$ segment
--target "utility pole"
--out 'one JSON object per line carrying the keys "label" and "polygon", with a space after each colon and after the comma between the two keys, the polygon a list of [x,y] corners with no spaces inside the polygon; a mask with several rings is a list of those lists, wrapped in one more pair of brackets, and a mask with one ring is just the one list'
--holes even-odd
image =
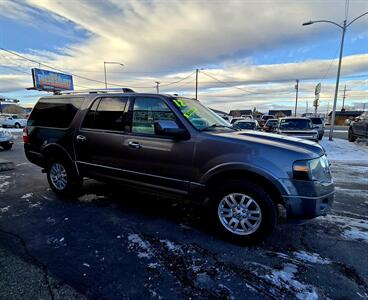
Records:
{"label": "utility pole", "polygon": [[156,82],[156,91],[158,95],[159,93],[159,88],[160,82],[156,81],[155,84]]}
{"label": "utility pole", "polygon": [[198,93],[198,76],[199,70],[197,67],[196,72],[196,76],[195,91],[195,98],[197,101],[198,97],[197,99]]}
{"label": "utility pole", "polygon": [[309,109],[308,105],[308,101],[306,101],[306,112],[307,114]]}
{"label": "utility pole", "polygon": [[296,83],[295,87],[296,93],[295,105],[295,109],[294,116],[296,116],[297,112],[298,97],[299,81],[300,80],[296,79]]}
{"label": "utility pole", "polygon": [[343,92],[343,102],[341,111],[344,111],[345,109],[345,105],[344,107],[346,97],[347,95],[346,96],[346,91],[351,91],[346,89],[346,84],[345,84]]}

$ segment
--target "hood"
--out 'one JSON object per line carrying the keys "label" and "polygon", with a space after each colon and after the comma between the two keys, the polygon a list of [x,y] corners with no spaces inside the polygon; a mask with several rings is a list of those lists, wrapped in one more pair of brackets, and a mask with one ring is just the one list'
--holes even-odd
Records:
{"label": "hood", "polygon": [[322,156],[325,152],[323,148],[319,144],[315,142],[297,138],[270,133],[255,131],[237,131],[239,132],[213,133],[223,137],[235,139],[249,143],[257,144],[275,148],[283,149],[290,152],[298,153],[302,154],[307,158],[314,158]]}

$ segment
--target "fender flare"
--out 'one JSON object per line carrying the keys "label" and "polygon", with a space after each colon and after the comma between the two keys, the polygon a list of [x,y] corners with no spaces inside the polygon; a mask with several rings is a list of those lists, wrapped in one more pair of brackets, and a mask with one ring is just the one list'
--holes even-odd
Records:
{"label": "fender flare", "polygon": [[263,169],[256,167],[253,165],[241,162],[231,162],[227,163],[224,163],[216,166],[207,171],[202,177],[200,181],[201,184],[205,185],[215,176],[220,174],[224,172],[235,171],[242,171],[255,174],[266,179],[277,188],[281,195],[288,194],[288,189],[281,183],[279,179],[269,172]]}

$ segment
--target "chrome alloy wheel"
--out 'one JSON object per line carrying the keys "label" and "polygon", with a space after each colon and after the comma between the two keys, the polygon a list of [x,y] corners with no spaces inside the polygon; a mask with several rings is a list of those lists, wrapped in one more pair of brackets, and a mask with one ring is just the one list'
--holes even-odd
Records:
{"label": "chrome alloy wheel", "polygon": [[65,188],[67,185],[67,174],[65,169],[62,164],[57,163],[53,163],[50,169],[50,178],[53,185],[56,189],[61,190],[65,189]]}
{"label": "chrome alloy wheel", "polygon": [[229,231],[234,234],[239,235],[247,235],[251,234],[256,231],[259,227],[261,223],[262,219],[262,215],[261,210],[259,206],[255,200],[251,197],[245,194],[239,193],[232,193],[227,195],[219,202],[218,209],[218,216],[223,226]]}

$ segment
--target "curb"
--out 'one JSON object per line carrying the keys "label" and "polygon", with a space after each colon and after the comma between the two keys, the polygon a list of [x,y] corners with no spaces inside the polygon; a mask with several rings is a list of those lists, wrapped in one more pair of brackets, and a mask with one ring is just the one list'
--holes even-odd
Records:
{"label": "curb", "polygon": [[0,160],[0,172],[14,169],[15,167],[14,163],[10,161]]}

